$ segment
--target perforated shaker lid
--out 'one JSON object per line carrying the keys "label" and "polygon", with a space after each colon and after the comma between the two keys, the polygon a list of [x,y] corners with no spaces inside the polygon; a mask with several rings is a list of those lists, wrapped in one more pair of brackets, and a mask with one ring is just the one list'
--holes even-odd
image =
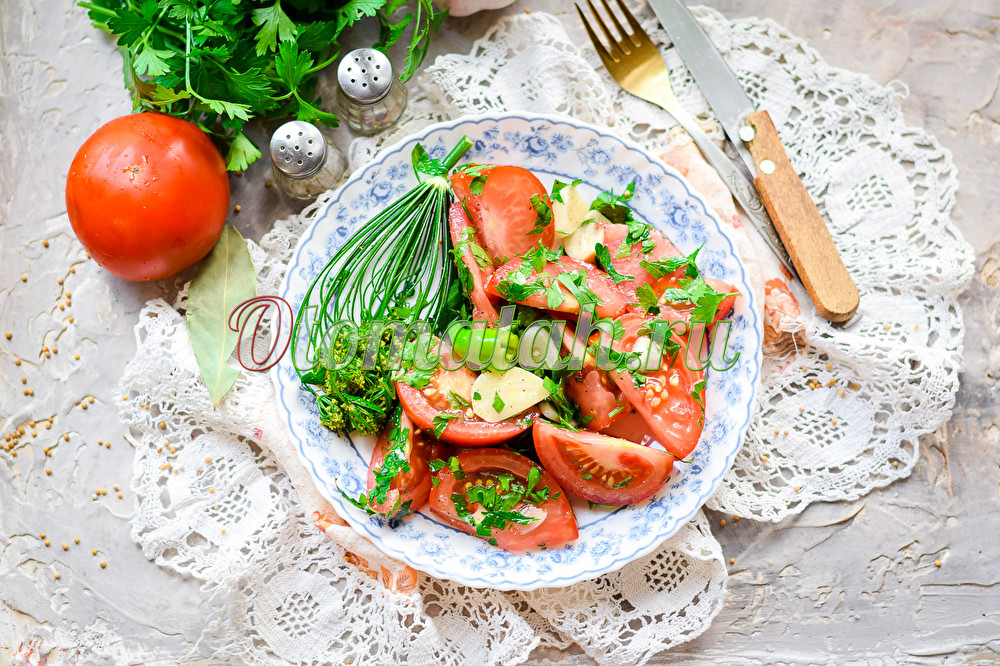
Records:
{"label": "perforated shaker lid", "polygon": [[270,152],[273,164],[283,173],[292,178],[307,178],[319,171],[326,159],[326,143],[322,134],[318,128],[310,123],[302,121],[290,121],[279,127],[271,137]]}
{"label": "perforated shaker lid", "polygon": [[338,66],[338,83],[349,100],[357,104],[364,105],[376,103],[386,96],[391,88],[393,75],[390,61],[382,52],[369,48],[358,48],[345,55]]}

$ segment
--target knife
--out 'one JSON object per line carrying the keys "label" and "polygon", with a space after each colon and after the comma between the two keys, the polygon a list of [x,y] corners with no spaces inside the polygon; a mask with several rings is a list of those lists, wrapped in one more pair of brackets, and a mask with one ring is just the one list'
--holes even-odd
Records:
{"label": "knife", "polygon": [[[818,313],[830,322],[845,322],[853,316],[859,305],[858,291],[837,250],[826,224],[789,160],[767,110],[756,110],[744,89],[707,35],[680,0],[648,0],[651,6],[749,171],[770,219],[766,225],[776,231]],[[753,220],[755,214],[741,201],[744,209]]]}

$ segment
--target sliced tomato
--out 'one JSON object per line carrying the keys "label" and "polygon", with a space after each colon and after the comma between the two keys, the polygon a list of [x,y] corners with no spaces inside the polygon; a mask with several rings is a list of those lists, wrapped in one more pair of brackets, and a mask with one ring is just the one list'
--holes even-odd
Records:
{"label": "sliced tomato", "polygon": [[[382,432],[375,446],[369,466],[367,480],[367,490],[369,494],[369,506],[378,513],[389,516],[414,512],[426,505],[431,487],[429,461],[445,454],[439,445],[426,442],[404,411],[400,415],[397,423],[392,423]],[[379,502],[371,493],[378,487],[378,474],[383,471],[390,451],[393,458],[402,457],[409,469],[400,471],[391,479],[384,501]],[[395,445],[402,440],[402,445],[397,452],[393,451]]]}
{"label": "sliced tomato", "polygon": [[484,253],[473,253],[474,243],[482,247],[482,242],[460,203],[452,203],[449,212],[449,226],[453,247],[461,250],[461,260],[471,277],[471,284],[464,285],[475,310],[475,319],[486,321],[489,326],[498,320],[498,312],[485,292],[485,285],[494,270],[492,263],[487,263]]}
{"label": "sliced tomato", "polygon": [[[704,380],[704,371],[688,370],[680,353],[671,358],[665,355],[659,370],[633,374],[627,371],[609,373],[629,401],[649,426],[656,439],[673,455],[682,459],[689,455],[698,442],[704,422],[704,407],[695,397],[704,395],[697,385]],[[620,352],[631,351],[639,337],[639,331],[656,319],[627,313],[618,319],[624,326],[624,333],[621,339],[615,340],[612,346],[614,350]],[[635,377],[639,377],[640,382],[637,386]],[[681,339],[682,347],[687,339]]]}
{"label": "sliced tomato", "polygon": [[[705,278],[705,282],[717,292],[728,294],[718,305],[715,315],[709,324],[710,328],[730,313],[735,305],[735,301],[739,294],[735,287],[724,281],[711,278]],[[661,318],[670,321],[681,320],[690,326],[691,322],[690,312],[695,308],[694,303],[665,301],[661,299],[664,304],[661,308]],[[657,294],[662,294],[665,289],[676,287],[680,287],[680,276],[673,274],[664,278]]]}
{"label": "sliced tomato", "polygon": [[649,231],[649,238],[654,244],[649,254],[645,254],[641,243],[632,244],[627,255],[618,257],[628,233],[628,227],[623,224],[601,224],[600,231],[603,235],[604,243],[608,248],[614,269],[624,275],[633,276],[634,280],[629,280],[618,283],[617,287],[629,302],[637,302],[636,288],[643,284],[650,284],[658,295],[667,287],[668,276],[656,279],[640,265],[642,261],[656,260],[679,256],[680,252],[662,233],[651,227]]}
{"label": "sliced tomato", "polygon": [[[596,298],[596,312],[599,317],[613,318],[626,311],[627,302],[611,278],[592,265],[567,256],[562,256],[558,260],[546,262],[542,270],[542,276],[529,265],[530,271],[526,278],[523,274],[526,259],[515,258],[497,267],[486,286],[487,293],[532,307],[574,314],[580,312],[580,303],[567,285],[559,282],[558,286],[562,299],[555,307],[550,307],[547,292],[534,286],[547,287],[562,274],[579,274],[584,271],[584,285]],[[520,297],[513,289],[512,282],[529,287],[527,295]]]}
{"label": "sliced tomato", "polygon": [[607,372],[592,367],[586,367],[568,378],[563,385],[566,396],[579,405],[581,418],[586,428],[593,431],[603,430],[633,409]]}
{"label": "sliced tomato", "polygon": [[452,188],[459,203],[464,201],[472,217],[472,221],[485,244],[485,248],[493,259],[504,261],[536,247],[539,241],[550,248],[554,239],[554,223],[550,221],[540,233],[529,234],[535,229],[537,214],[530,201],[533,195],[546,196],[546,189],[534,174],[520,166],[499,166],[481,170],[477,176],[486,180],[479,195],[471,193],[470,186],[474,178],[466,173],[458,172],[451,177]]}
{"label": "sliced tomato", "polygon": [[534,407],[510,419],[496,423],[489,423],[476,416],[470,408],[463,408],[461,402],[472,403],[472,387],[477,375],[467,367],[463,366],[454,370],[438,368],[426,387],[418,389],[402,382],[396,382],[396,391],[403,409],[417,426],[431,434],[435,433],[435,418],[441,420],[448,419],[439,439],[464,447],[480,447],[492,445],[509,439],[529,429],[539,410]]}
{"label": "sliced tomato", "polygon": [[[435,473],[440,484],[431,489],[429,507],[433,514],[451,526],[484,539],[495,539],[495,545],[505,550],[518,551],[542,545],[553,546],[572,541],[578,537],[577,523],[566,495],[553,476],[526,457],[505,449],[488,448],[465,451],[457,456],[462,478],[458,479],[448,466]],[[460,516],[452,498],[454,494],[464,497],[470,488],[475,486],[496,488],[497,492],[503,492],[500,480],[501,475],[508,475],[524,487],[533,467],[541,471],[535,489],[549,488],[548,499],[536,505],[524,502],[515,505],[512,509],[533,520],[526,524],[508,523],[504,529],[491,528],[489,536],[476,535],[476,528]],[[481,520],[483,508],[480,504],[467,503],[474,520]]]}
{"label": "sliced tomato", "polygon": [[672,470],[673,458],[669,454],[622,439],[587,431],[573,431],[539,419],[534,425],[533,436],[536,451],[543,466],[569,493],[599,504],[617,506],[642,501],[660,489]]}
{"label": "sliced tomato", "polygon": [[656,439],[648,425],[642,417],[630,404],[628,411],[599,432],[611,437],[621,438],[645,446],[649,446],[656,443]]}

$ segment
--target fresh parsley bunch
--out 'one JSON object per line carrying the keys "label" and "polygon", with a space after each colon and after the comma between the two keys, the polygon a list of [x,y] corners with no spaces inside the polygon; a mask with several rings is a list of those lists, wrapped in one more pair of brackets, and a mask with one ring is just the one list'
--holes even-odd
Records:
{"label": "fresh parsley bunch", "polygon": [[394,22],[393,17],[408,0],[125,0],[92,0],[80,3],[96,26],[117,36],[124,59],[125,86],[132,93],[133,111],[158,111],[194,122],[227,145],[226,168],[241,172],[262,154],[243,131],[245,123],[254,118],[271,119],[289,117],[336,127],[338,116],[322,110],[316,92],[317,72],[336,62],[340,55],[339,38],[343,31],[364,17],[376,17],[380,26],[380,40],[374,47],[383,50],[397,42],[412,23],[413,31],[401,80],[409,80],[426,54],[430,33],[435,32],[447,13],[435,11],[430,0],[415,0],[415,9]]}

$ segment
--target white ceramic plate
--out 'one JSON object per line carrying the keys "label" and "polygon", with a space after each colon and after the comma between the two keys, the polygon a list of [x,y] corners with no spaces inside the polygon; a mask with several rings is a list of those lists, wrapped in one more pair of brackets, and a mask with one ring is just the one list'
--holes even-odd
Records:
{"label": "white ceramic plate", "polygon": [[307,287],[346,238],[381,208],[416,184],[410,163],[412,149],[419,141],[434,158],[441,158],[465,134],[475,143],[462,161],[521,165],[533,171],[547,187],[555,177],[565,182],[580,178],[595,195],[598,189],[620,190],[635,179],[634,216],[662,230],[686,254],[704,243],[698,262],[703,274],[732,283],[745,296],[737,301],[727,350],[741,353],[736,364],[726,372],[708,372],[706,425],[690,464],[678,463],[665,487],[646,502],[613,510],[588,508],[586,502],[573,502],[581,536],[569,545],[524,553],[509,553],[436,521],[426,511],[411,516],[394,528],[350,505],[337,488],[355,497],[363,492],[373,441],[369,438],[344,438],[320,426],[313,396],[302,388],[287,355],[275,369],[274,378],[280,406],[290,434],[318,489],[352,527],[372,540],[383,551],[430,575],[476,587],[522,590],[564,586],[612,571],[656,548],[691,518],[718,486],[738,450],[750,418],[761,365],[761,324],[755,313],[748,278],[729,237],[704,201],[677,172],[640,148],[601,129],[560,117],[513,113],[462,118],[431,126],[383,151],[377,159],[352,175],[303,235],[291,261],[280,294],[297,311]]}

